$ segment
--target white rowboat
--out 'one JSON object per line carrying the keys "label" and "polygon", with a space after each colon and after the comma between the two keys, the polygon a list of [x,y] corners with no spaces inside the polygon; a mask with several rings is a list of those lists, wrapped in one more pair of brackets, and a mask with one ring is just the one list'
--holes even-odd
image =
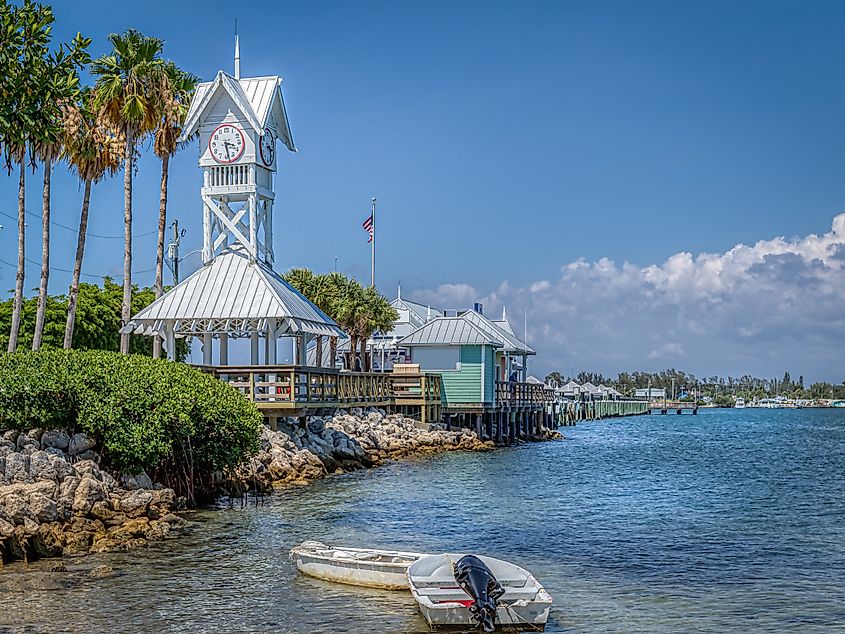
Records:
{"label": "white rowboat", "polygon": [[[442,554],[421,557],[408,568],[408,578],[411,591],[423,616],[432,628],[472,628],[474,624],[469,607],[474,601],[457,583],[454,573],[454,563],[462,558],[464,554]],[[530,572],[514,564],[490,557],[479,556],[505,590],[504,594],[498,601],[496,625],[542,632],[548,619],[552,598]]]}
{"label": "white rowboat", "polygon": [[333,582],[375,588],[395,590],[408,590],[407,570],[411,564],[426,555],[422,553],[326,546],[321,542],[307,541],[291,550],[290,557],[300,572],[311,577]]}

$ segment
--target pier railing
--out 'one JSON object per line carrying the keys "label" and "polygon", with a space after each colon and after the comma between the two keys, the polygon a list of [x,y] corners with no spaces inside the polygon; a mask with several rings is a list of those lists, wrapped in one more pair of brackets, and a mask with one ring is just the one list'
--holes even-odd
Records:
{"label": "pier railing", "polygon": [[296,410],[363,407],[389,407],[393,406],[440,407],[442,390],[440,376],[417,373],[378,373],[344,372],[334,369],[287,365],[268,366],[199,366],[200,369],[213,375],[232,386],[263,410]]}
{"label": "pier railing", "polygon": [[500,405],[505,405],[513,407],[524,407],[539,406],[551,403],[554,399],[554,391],[547,388],[544,385],[536,383],[501,381],[496,381],[496,403]]}

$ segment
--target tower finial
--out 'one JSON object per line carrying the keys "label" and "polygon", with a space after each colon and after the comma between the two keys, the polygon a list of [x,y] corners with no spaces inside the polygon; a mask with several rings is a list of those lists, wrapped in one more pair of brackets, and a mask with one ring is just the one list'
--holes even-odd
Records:
{"label": "tower finial", "polygon": [[235,43],[234,66],[234,75],[235,79],[240,79],[240,60],[239,43],[239,39],[237,31],[237,19],[235,19]]}
{"label": "tower finial", "polygon": [[507,321],[506,312],[506,308],[503,304],[502,317],[502,321]]}
{"label": "tower finial", "polygon": [[401,282],[402,281],[398,282],[397,293],[397,299],[401,300]]}

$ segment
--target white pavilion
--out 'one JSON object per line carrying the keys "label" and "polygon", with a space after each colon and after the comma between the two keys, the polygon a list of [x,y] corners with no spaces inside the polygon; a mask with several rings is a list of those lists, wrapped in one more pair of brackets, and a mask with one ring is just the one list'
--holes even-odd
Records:
{"label": "white pavilion", "polygon": [[200,193],[203,223],[203,266],[133,317],[122,331],[161,338],[169,359],[175,359],[176,338],[193,337],[201,339],[203,365],[229,365],[229,339],[249,338],[251,365],[276,365],[278,340],[282,337],[294,337],[294,364],[304,365],[307,340],[328,336],[346,337],[335,322],[274,272],[273,230],[274,174],[277,169],[277,140],[294,153],[295,149],[281,89],[282,79],[277,76],[240,78],[239,46],[236,39],[234,76],[219,71],[213,81],[198,84],[182,131],[185,140],[198,134],[203,181]]}

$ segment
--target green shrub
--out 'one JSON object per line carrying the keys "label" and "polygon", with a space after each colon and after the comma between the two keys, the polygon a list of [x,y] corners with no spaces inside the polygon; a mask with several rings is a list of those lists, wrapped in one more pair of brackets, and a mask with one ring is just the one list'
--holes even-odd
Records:
{"label": "green shrub", "polygon": [[256,407],[234,389],[213,377],[181,363],[96,350],[74,351],[55,350],[0,355],[0,428],[19,429],[62,427],[74,432],[81,431],[95,438],[101,449],[101,462],[119,472],[151,471],[162,481],[193,497],[195,487],[202,492],[210,488],[210,473],[235,467],[257,450],[262,418]]}

